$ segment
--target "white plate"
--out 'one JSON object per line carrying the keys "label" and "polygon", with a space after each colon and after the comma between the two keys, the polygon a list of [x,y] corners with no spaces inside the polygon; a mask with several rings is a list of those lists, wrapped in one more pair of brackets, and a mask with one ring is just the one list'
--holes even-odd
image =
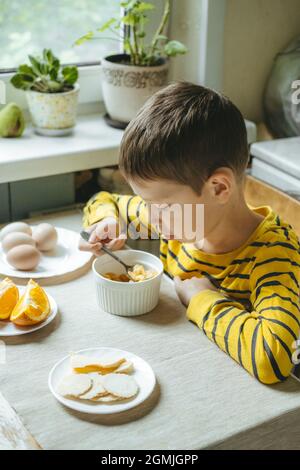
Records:
{"label": "white plate", "polygon": [[[27,334],[33,332],[42,328],[49,324],[55,317],[58,311],[57,303],[52,296],[47,293],[51,309],[51,313],[46,320],[38,324],[29,326],[18,326],[13,323],[9,321],[0,321],[0,337],[16,336],[21,335]],[[18,286],[21,296],[26,288],[23,286]]]}
{"label": "white plate", "polygon": [[48,384],[51,391],[57,400],[67,407],[80,412],[92,414],[107,414],[118,413],[133,408],[140,404],[148,398],[154,389],[156,380],[154,373],[150,365],[140,357],[130,352],[114,348],[102,347],[98,348],[91,348],[77,351],[76,354],[92,355],[95,356],[97,355],[101,356],[105,353],[118,353],[133,362],[134,372],[130,375],[134,377],[139,386],[139,392],[133,399],[123,402],[112,402],[111,404],[87,402],[82,400],[74,400],[63,397],[56,391],[60,382],[65,375],[69,374],[72,370],[70,364],[70,355],[66,356],[55,365],[49,373]]}
{"label": "white plate", "polygon": [[[55,249],[49,252],[41,254],[40,262],[34,271],[21,271],[14,268],[7,262],[5,253],[4,253],[0,243],[0,274],[10,277],[27,278],[37,279],[40,278],[48,278],[65,274],[70,273],[84,266],[91,259],[92,254],[87,252],[83,252],[78,249],[78,244],[80,235],[74,231],[58,227],[56,227],[58,235],[58,243]],[[37,225],[32,225],[33,234]]]}

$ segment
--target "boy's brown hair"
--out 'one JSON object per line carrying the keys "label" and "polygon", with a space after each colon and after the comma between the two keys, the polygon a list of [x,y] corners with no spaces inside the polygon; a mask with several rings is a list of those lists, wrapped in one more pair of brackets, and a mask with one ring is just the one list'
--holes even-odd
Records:
{"label": "boy's brown hair", "polygon": [[120,168],[127,178],[139,178],[147,180],[164,179],[173,180],[192,187],[195,192],[200,193],[204,183],[218,167],[230,167],[240,180],[249,160],[246,129],[243,117],[238,109],[229,99],[213,90],[187,82],[176,82],[157,92],[146,102],[137,115],[129,124],[125,131],[121,144],[120,153]]}

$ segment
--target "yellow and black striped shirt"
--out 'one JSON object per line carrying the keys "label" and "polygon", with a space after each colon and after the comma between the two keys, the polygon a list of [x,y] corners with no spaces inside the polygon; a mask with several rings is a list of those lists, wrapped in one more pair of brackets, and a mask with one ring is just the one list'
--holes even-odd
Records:
{"label": "yellow and black striped shirt", "polygon": [[[195,276],[200,277],[204,275],[217,282],[220,287],[219,291],[206,290],[194,296],[187,309],[187,317],[199,327],[215,343],[262,383],[270,384],[284,380],[289,374],[292,368],[293,343],[299,337],[300,323],[299,282],[300,276],[300,247],[296,233],[273,212],[269,206],[252,209],[265,217],[247,242],[237,249],[226,254],[209,254],[197,249],[193,245],[171,240],[167,241],[161,238],[160,256],[166,273],[172,278],[177,275],[183,279]],[[145,202],[138,196],[122,196],[105,192],[100,192],[90,199],[84,209],[83,225],[86,227],[108,216],[114,217],[149,228],[148,211]]]}

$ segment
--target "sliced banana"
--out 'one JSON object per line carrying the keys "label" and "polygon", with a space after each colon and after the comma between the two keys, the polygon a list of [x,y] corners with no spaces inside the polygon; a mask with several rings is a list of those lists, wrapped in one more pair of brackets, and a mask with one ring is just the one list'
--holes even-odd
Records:
{"label": "sliced banana", "polygon": [[101,402],[106,403],[118,401],[121,401],[122,399],[122,398],[109,394],[105,396],[101,396],[92,400],[93,401]]}
{"label": "sliced banana", "polygon": [[139,389],[138,385],[133,377],[127,375],[134,371],[133,362],[124,358],[119,354],[112,352],[98,357],[79,354],[71,354],[71,366],[75,373],[65,376],[59,385],[58,392],[65,397],[74,398],[81,400],[89,400],[95,402],[111,403],[132,398],[137,394]]}
{"label": "sliced banana", "polygon": [[103,383],[101,375],[97,374],[93,374],[92,381],[92,386],[89,391],[80,396],[80,399],[90,400],[101,396],[107,395],[108,393],[103,386]]}
{"label": "sliced banana", "polygon": [[60,395],[67,397],[72,397],[76,398],[80,397],[91,389],[92,385],[92,379],[86,375],[81,375],[71,374],[64,377],[60,383],[57,390]]}
{"label": "sliced banana", "polygon": [[121,373],[128,374],[132,373],[134,369],[133,364],[131,361],[127,360],[119,366],[114,372],[117,373]]}
{"label": "sliced banana", "polygon": [[103,385],[106,390],[111,394],[118,397],[123,398],[128,398],[132,397],[137,394],[138,390],[138,386],[134,378],[124,374],[116,373],[112,373],[104,376],[103,379]]}
{"label": "sliced banana", "polygon": [[71,355],[71,366],[76,372],[81,373],[100,372],[100,373],[104,372],[105,373],[114,371],[117,368],[123,363],[125,362],[125,358],[115,355],[117,354],[108,354],[100,358],[96,358],[92,356],[80,355]]}
{"label": "sliced banana", "polygon": [[116,353],[108,353],[101,357],[99,362],[100,362],[101,367],[106,368],[115,368],[119,367],[122,363],[126,362],[126,359]]}

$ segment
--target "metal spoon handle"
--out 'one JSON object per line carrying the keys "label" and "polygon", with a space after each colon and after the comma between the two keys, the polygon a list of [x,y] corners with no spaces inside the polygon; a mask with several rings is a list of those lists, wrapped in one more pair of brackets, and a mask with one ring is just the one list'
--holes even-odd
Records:
{"label": "metal spoon handle", "polygon": [[113,258],[118,262],[120,263],[125,267],[126,271],[132,267],[130,266],[129,266],[124,262],[116,255],[104,245],[102,245],[101,250],[102,250]]}
{"label": "metal spoon handle", "polygon": [[[116,255],[103,244],[102,245],[101,250],[102,250],[109,255],[115,259],[116,261],[120,263],[125,267],[126,271],[127,273],[128,271],[128,269],[132,269],[132,266],[128,265],[124,262]],[[89,240],[90,234],[84,230],[83,229],[80,233],[81,237],[86,241],[88,242]]]}

